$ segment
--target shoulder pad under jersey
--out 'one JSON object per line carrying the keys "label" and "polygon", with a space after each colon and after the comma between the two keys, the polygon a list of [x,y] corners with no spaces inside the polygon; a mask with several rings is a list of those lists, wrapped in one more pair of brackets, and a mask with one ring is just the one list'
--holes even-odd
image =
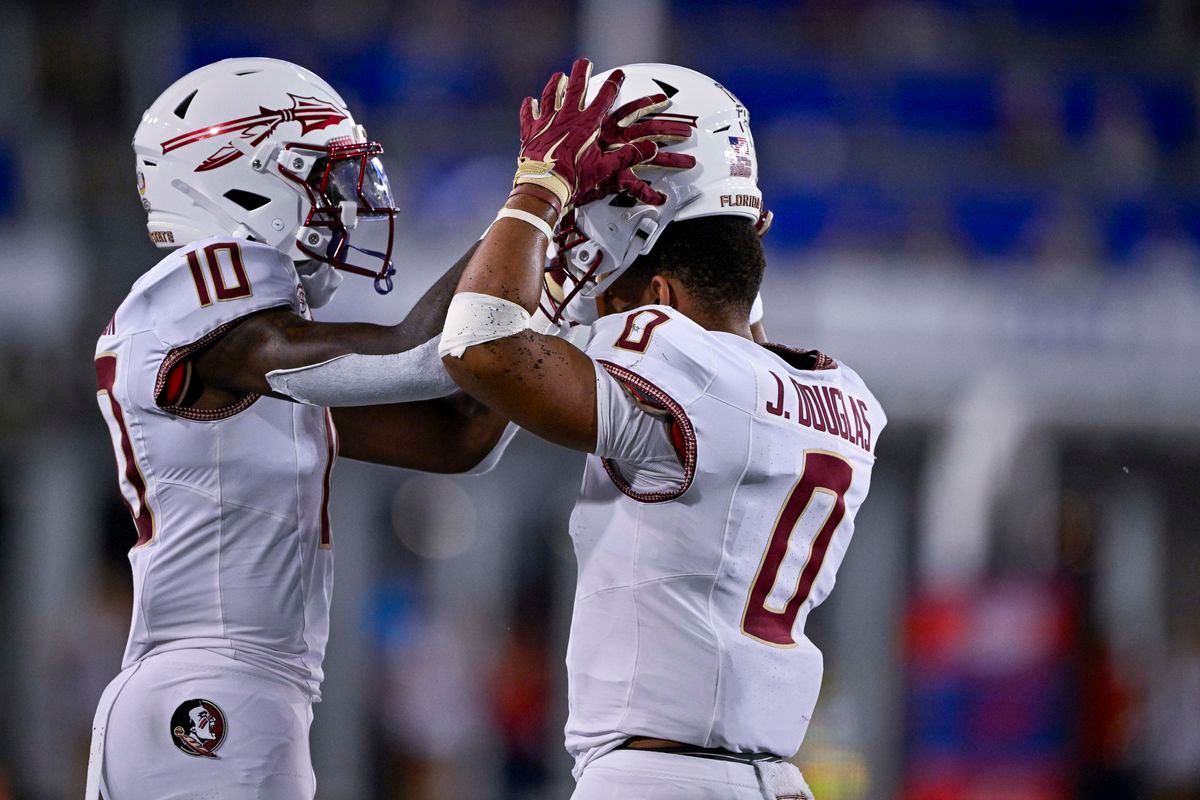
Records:
{"label": "shoulder pad under jersey", "polygon": [[682,313],[669,307],[654,305],[603,317],[594,324],[586,351],[591,358],[603,364],[613,373],[630,372],[660,389],[681,405],[687,406],[706,392],[715,374],[715,358],[709,332]]}
{"label": "shoulder pad under jersey", "polygon": [[140,293],[142,310],[148,317],[147,324],[169,350],[191,344],[245,316],[268,308],[287,307],[304,314],[303,299],[298,276],[290,259],[272,247],[244,240],[214,238],[194,243],[171,254],[135,284],[131,297]]}

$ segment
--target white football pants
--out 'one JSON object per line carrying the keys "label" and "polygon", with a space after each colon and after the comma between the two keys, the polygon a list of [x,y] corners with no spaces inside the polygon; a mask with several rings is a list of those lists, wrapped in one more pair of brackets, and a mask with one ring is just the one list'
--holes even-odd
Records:
{"label": "white football pants", "polygon": [[240,800],[311,800],[316,793],[308,740],[313,711],[308,697],[297,687],[252,666],[208,650],[190,649],[151,655],[121,673],[106,688],[95,715],[86,800]]}
{"label": "white football pants", "polygon": [[812,800],[812,795],[797,768],[789,763],[771,762],[750,763],[643,750],[625,749],[611,752],[596,759],[585,767],[571,800]]}

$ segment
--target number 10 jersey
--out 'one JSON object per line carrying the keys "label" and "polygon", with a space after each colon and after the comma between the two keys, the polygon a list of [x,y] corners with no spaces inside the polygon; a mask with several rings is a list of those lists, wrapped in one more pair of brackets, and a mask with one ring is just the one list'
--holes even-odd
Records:
{"label": "number 10 jersey", "polygon": [[[739,752],[769,752],[790,758],[800,747],[815,706],[822,676],[822,655],[803,633],[807,615],[828,596],[853,531],[855,514],[867,495],[877,439],[887,419],[875,398],[854,371],[821,354],[765,347],[733,334],[707,331],[671,307],[652,306],[600,319],[585,350],[649,412],[662,419],[678,457],[678,481],[664,487],[661,469],[589,454],[580,496],[570,521],[579,570],[568,653],[569,705],[567,748],[575,758],[577,777],[589,762],[635,734]],[[645,426],[600,421],[601,438],[645,435]],[[647,453],[655,448],[598,441],[597,452]],[[658,477],[652,484],[639,480],[651,472]]]}
{"label": "number 10 jersey", "polygon": [[332,587],[332,556],[327,499],[337,437],[327,410],[250,394],[224,408],[198,409],[184,404],[191,373],[189,358],[246,316],[273,307],[309,314],[292,262],[271,247],[243,240],[208,239],[175,250],[136,282],[96,344],[97,400],[112,437],[121,493],[134,519],[138,541],[129,554],[135,584],[132,623],[124,659],[125,668],[153,653],[189,648],[207,648],[262,667],[319,697]]}

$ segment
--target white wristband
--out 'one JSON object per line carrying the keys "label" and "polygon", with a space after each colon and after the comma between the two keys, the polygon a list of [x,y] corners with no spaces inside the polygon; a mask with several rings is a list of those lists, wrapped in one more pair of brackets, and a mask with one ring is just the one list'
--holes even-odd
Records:
{"label": "white wristband", "polygon": [[543,219],[531,213],[518,209],[502,208],[497,214],[496,219],[507,218],[517,219],[527,223],[541,232],[546,236],[548,240],[553,241],[553,231],[550,225]]}
{"label": "white wristband", "polygon": [[472,292],[461,292],[454,296],[447,311],[438,353],[443,358],[448,355],[461,358],[467,348],[520,333],[525,330],[530,319],[529,313],[520,305],[496,296]]}

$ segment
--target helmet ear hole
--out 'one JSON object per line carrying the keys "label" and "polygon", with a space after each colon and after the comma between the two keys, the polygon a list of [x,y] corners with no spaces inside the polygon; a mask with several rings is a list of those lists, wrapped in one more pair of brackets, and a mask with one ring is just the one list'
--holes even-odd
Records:
{"label": "helmet ear hole", "polygon": [[624,191],[622,191],[613,196],[609,203],[609,206],[621,208],[631,208],[637,205],[637,199]]}
{"label": "helmet ear hole", "polygon": [[270,202],[270,198],[251,192],[239,189],[232,189],[225,192],[223,196],[249,212],[260,208]]}

